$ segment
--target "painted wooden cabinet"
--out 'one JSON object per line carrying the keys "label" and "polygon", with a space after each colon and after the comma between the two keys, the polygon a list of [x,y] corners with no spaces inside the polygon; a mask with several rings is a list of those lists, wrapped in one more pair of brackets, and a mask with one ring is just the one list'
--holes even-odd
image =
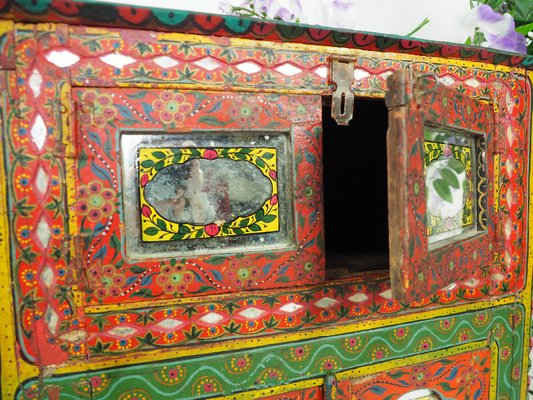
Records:
{"label": "painted wooden cabinet", "polygon": [[0,70],[2,153],[0,272],[2,398],[9,399],[352,399],[526,399],[531,331],[531,276],[529,244],[531,101],[531,58],[484,49],[243,19],[172,11],[54,0],[0,3]]}

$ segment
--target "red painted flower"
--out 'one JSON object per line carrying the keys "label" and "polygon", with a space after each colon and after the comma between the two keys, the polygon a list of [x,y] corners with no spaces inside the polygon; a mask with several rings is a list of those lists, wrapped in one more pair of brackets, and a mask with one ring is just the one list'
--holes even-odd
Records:
{"label": "red painted flower", "polygon": [[277,195],[273,195],[271,199],[271,205],[273,206],[277,204],[278,202],[278,197]]}
{"label": "red painted flower", "polygon": [[274,170],[270,170],[269,175],[273,180],[276,180],[277,178],[277,172]]}
{"label": "red painted flower", "polygon": [[148,206],[144,205],[142,208],[141,213],[142,211],[143,216],[146,216],[144,217],[149,218],[151,214],[151,210]]}
{"label": "red painted flower", "polygon": [[203,157],[206,159],[210,160],[214,159],[218,157],[218,153],[215,150],[211,149],[206,149],[204,152]]}
{"label": "red painted flower", "polygon": [[207,234],[208,235],[212,237],[216,236],[219,232],[220,231],[220,227],[216,224],[212,223],[213,224],[210,224],[205,227],[205,231]]}
{"label": "red painted flower", "polygon": [[148,174],[144,174],[141,178],[141,186],[143,187],[148,183],[149,179],[149,178]]}

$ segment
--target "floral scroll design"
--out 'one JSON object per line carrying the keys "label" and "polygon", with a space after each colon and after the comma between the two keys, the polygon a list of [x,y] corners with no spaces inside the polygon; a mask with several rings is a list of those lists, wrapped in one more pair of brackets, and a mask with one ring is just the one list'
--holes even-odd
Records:
{"label": "floral scroll design", "polygon": [[[142,240],[148,242],[173,241],[253,234],[273,232],[279,231],[279,215],[277,169],[277,150],[273,148],[196,148],[141,148],[139,152],[138,169],[140,187],[139,187]],[[215,220],[204,223],[197,223],[193,218],[189,217],[190,221],[174,221],[162,214],[155,205],[150,202],[146,195],[146,187],[161,171],[170,166],[197,162],[202,159],[212,161],[218,159],[246,162],[253,164],[269,182],[271,186],[271,191],[267,199],[256,212],[250,215],[238,216],[227,221],[223,220]]]}

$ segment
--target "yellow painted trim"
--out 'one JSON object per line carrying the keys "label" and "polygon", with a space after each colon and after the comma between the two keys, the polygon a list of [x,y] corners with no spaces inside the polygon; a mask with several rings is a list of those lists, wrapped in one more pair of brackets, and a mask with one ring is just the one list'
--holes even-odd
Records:
{"label": "yellow painted trim", "polygon": [[0,35],[2,35],[9,32],[12,32],[14,28],[14,21],[10,20],[0,20]]}
{"label": "yellow painted trim", "polygon": [[232,395],[213,398],[213,400],[252,400],[270,396],[278,395],[299,390],[322,386],[324,383],[324,378],[316,378],[318,379],[313,379],[301,381],[289,384],[281,385],[264,389],[248,391],[239,393]]}
{"label": "yellow painted trim", "polygon": [[499,347],[497,341],[493,341],[490,346],[491,354],[491,365],[490,369],[491,371],[489,393],[489,399],[496,399],[497,394],[498,382],[499,355]]}

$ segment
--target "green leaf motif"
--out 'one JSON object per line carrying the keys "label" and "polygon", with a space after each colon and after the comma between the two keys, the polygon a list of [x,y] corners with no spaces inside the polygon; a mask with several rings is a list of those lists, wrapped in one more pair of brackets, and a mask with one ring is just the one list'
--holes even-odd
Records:
{"label": "green leaf motif", "polygon": [[157,219],[157,226],[162,230],[166,231],[167,229],[167,225],[165,221],[161,219]]}
{"label": "green leaf motif", "polygon": [[447,163],[449,168],[456,172],[458,174],[460,174],[466,172],[466,168],[465,167],[461,162],[454,158],[449,158],[448,163]]}
{"label": "green leaf motif", "polygon": [[449,186],[444,179],[437,179],[433,182],[433,186],[439,196],[444,200],[450,203],[454,202],[453,201],[452,194]]}
{"label": "green leaf motif", "polygon": [[160,230],[154,227],[150,227],[146,229],[145,228],[144,233],[149,236],[153,236],[157,235],[160,231]]}
{"label": "green leaf motif", "polygon": [[156,151],[152,153],[152,157],[153,156],[158,159],[162,159],[166,158],[167,155],[164,152],[160,151]]}
{"label": "green leaf motif", "polygon": [[457,189],[460,187],[460,183],[458,179],[456,174],[451,170],[446,168],[440,169],[440,173],[442,177],[446,182],[448,185]]}
{"label": "green leaf motif", "polygon": [[146,169],[152,168],[154,165],[155,164],[153,160],[145,160],[141,162],[141,167],[145,168]]}

